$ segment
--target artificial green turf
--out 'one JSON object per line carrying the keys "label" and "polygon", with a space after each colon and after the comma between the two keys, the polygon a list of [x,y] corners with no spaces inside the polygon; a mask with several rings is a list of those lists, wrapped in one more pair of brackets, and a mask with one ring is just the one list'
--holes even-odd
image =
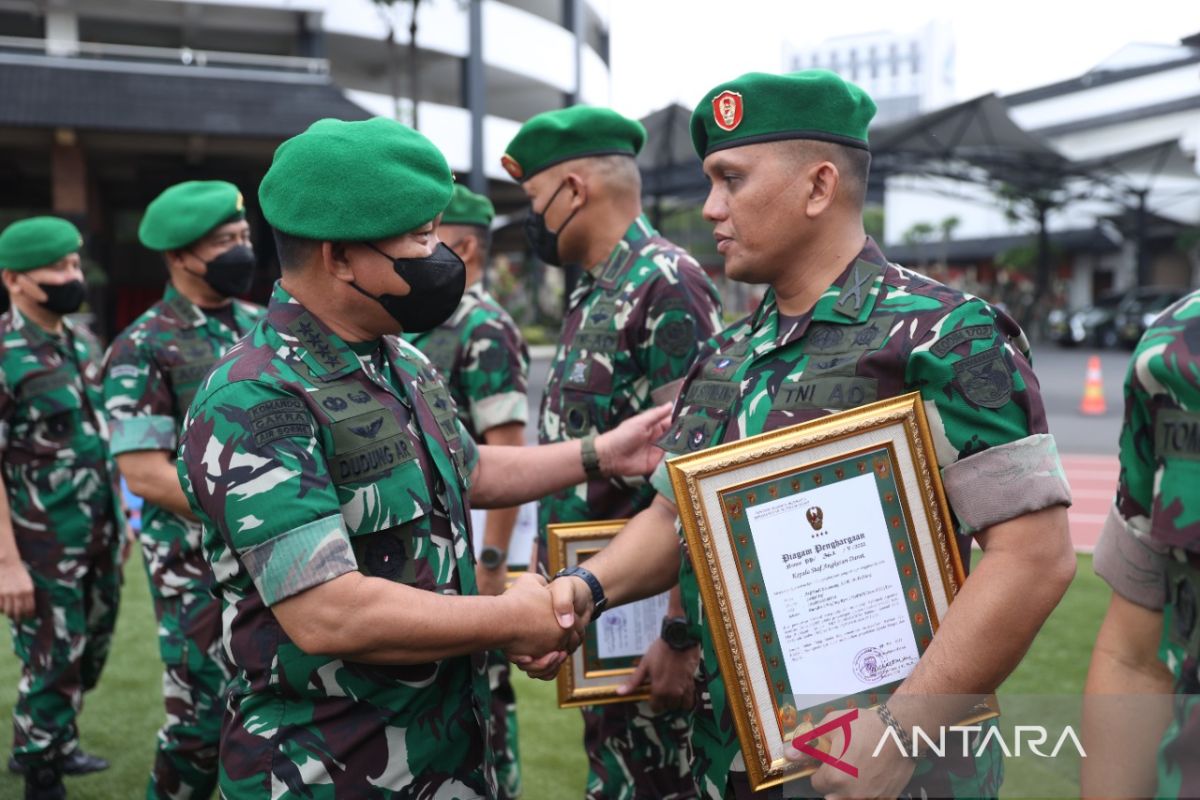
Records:
{"label": "artificial green turf", "polygon": [[[155,733],[162,720],[160,665],[145,574],[140,565],[131,562],[112,656],[99,688],[88,696],[80,724],[83,746],[89,751],[108,758],[114,763],[108,772],[67,780],[71,800],[121,800],[141,796],[153,757]],[[1064,601],[1048,621],[1023,662],[1001,689],[1000,695],[1059,695],[1081,693],[1092,644],[1109,597],[1108,589],[1092,572],[1090,556],[1080,556],[1078,574]],[[529,800],[555,800],[582,797],[586,770],[581,743],[582,727],[578,711],[556,708],[554,683],[534,682],[518,674],[514,679],[519,699],[525,796]],[[1010,797],[1075,797],[1077,783],[1070,760],[1025,760],[1008,763],[1004,794]],[[0,753],[7,754],[11,743],[10,717],[19,668],[11,652],[7,626],[0,626],[0,721]],[[0,798],[20,797],[20,782],[0,769]]]}

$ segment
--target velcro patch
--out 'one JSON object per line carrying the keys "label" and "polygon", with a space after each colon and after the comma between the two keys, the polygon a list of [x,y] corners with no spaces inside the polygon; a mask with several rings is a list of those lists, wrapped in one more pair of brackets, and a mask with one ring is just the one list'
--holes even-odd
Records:
{"label": "velcro patch", "polygon": [[1178,410],[1162,410],[1157,413],[1155,419],[1155,453],[1160,458],[1172,458],[1192,460],[1200,460],[1200,414]]}
{"label": "velcro patch", "polygon": [[690,384],[684,398],[684,404],[726,410],[730,410],[740,394],[740,388],[738,384],[726,381],[719,381],[699,380]]}
{"label": "velcro patch", "polygon": [[256,448],[281,439],[302,436],[309,437],[316,435],[311,414],[304,402],[297,398],[280,398],[259,403],[248,410],[250,421],[249,426]]}
{"label": "velcro patch", "polygon": [[975,325],[957,329],[944,336],[932,345],[930,350],[933,355],[939,358],[943,358],[954,348],[967,341],[993,338],[996,329],[991,325]]}
{"label": "velcro patch", "polygon": [[850,409],[877,400],[877,380],[873,378],[827,376],[804,381],[781,384],[772,402],[772,411],[795,411],[805,409]]}
{"label": "velcro patch", "polygon": [[955,375],[961,391],[967,399],[981,407],[997,409],[1005,405],[1010,399],[1013,387],[1012,375],[1004,358],[1002,347],[998,345],[982,352],[959,361],[954,364]]}

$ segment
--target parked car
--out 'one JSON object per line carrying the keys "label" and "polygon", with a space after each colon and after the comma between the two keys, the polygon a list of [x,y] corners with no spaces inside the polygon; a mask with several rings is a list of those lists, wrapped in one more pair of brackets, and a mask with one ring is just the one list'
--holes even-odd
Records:
{"label": "parked car", "polygon": [[1123,346],[1133,349],[1147,328],[1161,312],[1188,293],[1188,289],[1169,287],[1144,287],[1132,291],[1120,304],[1114,318],[1114,323],[1119,341]]}
{"label": "parked car", "polygon": [[1119,305],[1125,298],[1127,293],[1116,292],[1101,296],[1094,304],[1070,310],[1066,309],[1054,309],[1048,316],[1048,320],[1051,339],[1062,346],[1088,345],[1109,348],[1117,346],[1118,338],[1114,320]]}

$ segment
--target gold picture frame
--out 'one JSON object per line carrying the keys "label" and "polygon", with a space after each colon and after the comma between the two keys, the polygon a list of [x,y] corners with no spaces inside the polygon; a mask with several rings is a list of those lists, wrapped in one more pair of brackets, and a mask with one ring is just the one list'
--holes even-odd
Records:
{"label": "gold picture frame", "polygon": [[[784,759],[783,746],[832,711],[874,706],[904,678],[924,650],[965,577],[920,394],[912,393],[668,460],[668,468],[752,789],[758,790],[811,774],[816,768]],[[818,627],[809,594],[839,568],[844,577],[860,569],[846,553],[866,547],[874,574],[891,581],[892,571],[876,555],[886,552],[895,564],[895,591],[872,598],[892,613],[891,622],[913,631],[909,650],[865,648],[850,661],[835,662],[811,657],[810,663],[842,663],[853,666],[794,688],[794,675],[816,676],[797,667],[816,647],[811,633],[828,630]],[[863,524],[859,533],[834,529],[838,519],[849,519],[848,527],[876,517],[869,504],[847,502],[865,492],[878,499],[879,523]],[[828,612],[846,618],[839,589],[829,587],[826,597],[838,601]],[[805,543],[775,559],[784,535]],[[840,694],[828,687],[856,682],[868,688]],[[775,623],[778,610],[788,615],[783,634]],[[822,498],[842,498],[827,510],[821,509]],[[827,679],[821,692],[807,688]],[[974,720],[996,715],[987,709]],[[807,545],[824,535],[826,544]],[[847,633],[845,643],[862,642]],[[815,696],[823,702],[807,706]]]}
{"label": "gold picture frame", "polygon": [[[588,625],[583,643],[570,656],[557,675],[558,705],[562,708],[644,700],[649,699],[649,686],[645,685],[629,695],[617,695],[617,689],[635,670],[647,643],[658,637],[662,618],[665,614],[667,593],[606,611]],[[618,534],[628,519],[547,525],[548,557],[551,576],[566,567],[578,565],[597,552]]]}

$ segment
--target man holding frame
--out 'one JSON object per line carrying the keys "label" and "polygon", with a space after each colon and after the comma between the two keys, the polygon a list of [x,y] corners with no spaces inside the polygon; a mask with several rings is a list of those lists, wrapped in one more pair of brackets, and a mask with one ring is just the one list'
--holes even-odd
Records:
{"label": "man holding frame", "polygon": [[[976,756],[910,760],[889,748],[873,759],[871,751],[889,726],[906,739],[916,725],[928,730],[960,720],[975,698],[958,705],[932,699],[992,693],[1016,665],[1075,575],[1065,508],[1071,500],[1028,357],[1028,341],[1014,321],[987,303],[890,263],[863,230],[862,217],[870,159],[866,130],[876,106],[862,90],[831,73],[814,70],[787,75],[749,74],[714,88],[696,108],[691,123],[693,141],[712,186],[704,208],[730,278],[771,287],[757,311],[719,334],[689,373],[674,409],[674,422],[660,443],[671,455],[692,452],[913,391],[921,392],[965,562],[972,537],[985,551],[920,660],[880,712],[859,714],[843,761],[858,765],[858,779],[825,764],[811,777],[817,794],[864,797],[996,795],[1001,765],[995,746]],[[705,798],[751,796],[710,631],[703,618],[692,561],[680,556],[677,510],[664,464],[651,479],[660,493],[605,550],[588,561],[586,572],[555,580],[550,586],[561,624],[569,625],[601,608],[650,596],[679,581],[692,623],[702,626],[704,653],[694,739],[696,777]],[[562,657],[516,660],[534,676],[552,675]]]}

